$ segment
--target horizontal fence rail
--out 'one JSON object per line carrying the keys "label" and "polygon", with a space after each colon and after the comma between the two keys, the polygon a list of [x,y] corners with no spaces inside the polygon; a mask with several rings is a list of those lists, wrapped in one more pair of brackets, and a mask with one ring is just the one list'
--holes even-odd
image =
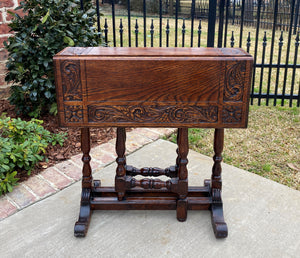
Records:
{"label": "horizontal fence rail", "polygon": [[251,104],[263,105],[300,106],[300,98],[299,23],[299,10],[300,0],[259,0],[255,1],[245,0],[148,0],[123,0],[121,5],[114,0],[101,1],[95,0],[95,6],[97,13],[97,29],[102,32],[106,46],[135,47],[205,47],[209,46],[226,47],[241,47],[254,56],[254,71],[252,80],[251,99]]}

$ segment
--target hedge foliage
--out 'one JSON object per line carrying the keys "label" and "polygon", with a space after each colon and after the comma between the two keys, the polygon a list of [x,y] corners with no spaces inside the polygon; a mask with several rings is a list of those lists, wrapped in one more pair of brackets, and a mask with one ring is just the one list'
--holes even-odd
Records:
{"label": "hedge foliage", "polygon": [[13,83],[9,100],[16,108],[18,114],[28,115],[32,117],[39,117],[42,112],[48,112],[55,107],[56,100],[52,57],[67,46],[98,46],[101,42],[101,34],[94,29],[95,19],[95,8],[93,8],[91,1],[84,1],[84,11],[81,11],[80,0],[27,0],[20,3],[16,10],[22,9],[25,15],[21,17],[17,14],[11,13],[14,17],[10,24],[11,30],[16,33],[5,42],[5,46],[9,53],[7,65],[8,72],[5,81]]}

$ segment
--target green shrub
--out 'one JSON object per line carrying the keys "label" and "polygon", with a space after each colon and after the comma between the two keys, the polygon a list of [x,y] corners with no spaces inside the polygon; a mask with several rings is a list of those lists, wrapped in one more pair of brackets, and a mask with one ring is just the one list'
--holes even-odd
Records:
{"label": "green shrub", "polygon": [[67,46],[98,46],[101,42],[101,34],[96,32],[93,26],[95,23],[95,11],[92,7],[91,1],[85,1],[84,12],[80,8],[80,0],[28,0],[21,2],[17,9],[22,9],[25,15],[21,17],[17,14],[11,13],[14,17],[10,24],[11,30],[16,33],[5,42],[5,46],[9,53],[7,65],[8,72],[6,78],[6,82],[12,82],[10,101],[16,108],[18,114],[28,115],[32,117],[37,117],[43,112],[48,112],[56,101],[54,80],[53,63],[52,59],[54,55]]}
{"label": "green shrub", "polygon": [[1,116],[0,119],[0,195],[8,191],[12,191],[12,188],[16,183],[18,179],[14,177],[17,175],[17,171],[22,170],[26,170],[30,174],[35,165],[39,162],[45,160],[44,154],[48,144],[56,145],[57,143],[62,145],[65,138],[65,134],[52,134],[41,125],[43,121],[35,119],[32,119],[28,122],[24,121],[19,118],[15,119],[11,119],[10,117]]}

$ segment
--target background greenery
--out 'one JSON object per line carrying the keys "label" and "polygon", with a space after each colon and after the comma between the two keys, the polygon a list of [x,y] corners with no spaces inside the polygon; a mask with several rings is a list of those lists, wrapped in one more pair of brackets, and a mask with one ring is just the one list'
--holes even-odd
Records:
{"label": "background greenery", "polygon": [[97,33],[93,27],[95,20],[95,10],[92,6],[91,1],[85,1],[85,11],[80,10],[80,0],[28,0],[20,3],[20,6],[15,10],[22,9],[25,14],[23,18],[17,14],[11,13],[14,17],[10,25],[11,29],[15,32],[14,36],[10,37],[5,45],[9,53],[7,65],[8,72],[6,78],[6,82],[12,82],[10,101],[16,108],[18,114],[28,115],[32,117],[38,117],[44,112],[55,111],[55,104],[56,100],[54,80],[53,63],[52,57],[61,50],[68,46],[98,46],[101,42],[101,34]]}
{"label": "background greenery", "polygon": [[19,118],[15,119],[16,118],[5,117],[3,114],[0,118],[0,195],[8,191],[11,192],[15,184],[16,186],[18,179],[15,177],[18,170],[26,170],[30,174],[34,166],[39,162],[45,160],[44,154],[46,147],[50,144],[54,145],[57,144],[63,145],[65,134],[53,134],[44,129],[42,125],[43,121],[35,119],[31,119],[30,121],[24,121]]}

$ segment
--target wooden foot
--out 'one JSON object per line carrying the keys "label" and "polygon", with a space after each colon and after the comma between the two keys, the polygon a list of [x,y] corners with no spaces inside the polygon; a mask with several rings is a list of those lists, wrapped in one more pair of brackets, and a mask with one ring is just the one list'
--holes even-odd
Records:
{"label": "wooden foot", "polygon": [[187,217],[187,211],[188,205],[187,198],[183,199],[178,199],[177,202],[177,207],[176,211],[177,215],[177,220],[181,222],[182,222],[186,221]]}
{"label": "wooden foot", "polygon": [[228,235],[228,230],[227,225],[224,220],[223,209],[223,204],[221,203],[213,203],[211,206],[211,219],[212,225],[214,232],[216,238],[226,238]]}
{"label": "wooden foot", "polygon": [[[212,224],[214,232],[216,238],[225,238],[228,234],[228,230],[227,225],[224,220],[222,199],[221,196],[222,182],[221,177],[222,169],[221,165],[222,159],[222,155],[224,140],[224,129],[215,129],[214,140],[214,152],[215,154],[213,158],[214,162],[212,171],[211,184],[211,198],[212,196],[211,212]],[[205,184],[209,183],[207,181]]]}
{"label": "wooden foot", "polygon": [[86,233],[87,233],[91,217],[90,197],[91,191],[90,189],[84,188],[82,191],[81,201],[79,218],[77,222],[75,223],[74,232],[75,237],[85,237]]}

